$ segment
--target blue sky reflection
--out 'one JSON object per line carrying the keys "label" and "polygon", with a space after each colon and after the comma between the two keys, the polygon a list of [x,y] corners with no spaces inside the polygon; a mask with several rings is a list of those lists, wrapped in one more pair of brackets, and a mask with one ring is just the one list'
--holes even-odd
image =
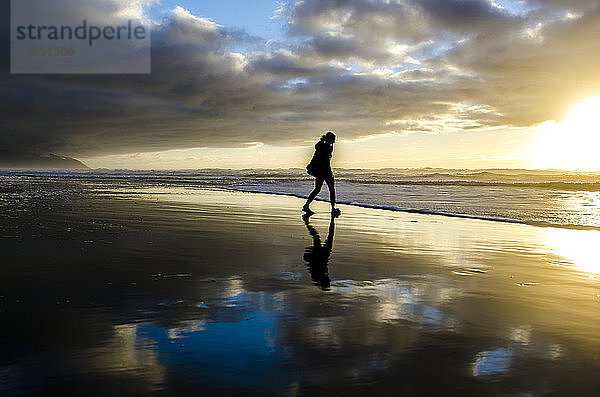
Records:
{"label": "blue sky reflection", "polygon": [[505,348],[498,348],[496,349],[483,351],[476,354],[472,367],[473,375],[478,376],[492,375],[506,372],[509,368],[512,360],[513,354],[512,350]]}
{"label": "blue sky reflection", "polygon": [[[221,382],[223,387],[229,390],[233,389],[263,391],[283,390],[294,381],[294,372],[282,368],[287,365],[286,352],[281,348],[280,337],[280,319],[284,312],[277,310],[244,311],[249,307],[242,304],[221,308],[217,314],[218,320],[208,320],[190,321],[174,328],[164,327],[154,324],[138,325],[136,335],[137,340],[153,340],[152,348],[158,352],[157,360],[169,369],[168,373],[175,377],[191,378],[196,382],[217,385]],[[263,295],[256,297],[257,293],[244,292],[235,297],[241,302],[269,299]],[[265,374],[277,373],[279,377],[265,379]]]}

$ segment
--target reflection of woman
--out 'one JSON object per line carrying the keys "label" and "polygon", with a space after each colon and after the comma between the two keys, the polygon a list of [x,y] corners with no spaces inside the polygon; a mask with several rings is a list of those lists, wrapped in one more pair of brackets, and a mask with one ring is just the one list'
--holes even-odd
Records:
{"label": "reflection of woman", "polygon": [[338,216],[340,213],[339,209],[335,208],[335,191],[333,174],[330,163],[331,158],[335,141],[335,134],[330,131],[321,137],[320,141],[315,146],[315,152],[313,158],[306,168],[308,174],[315,177],[315,188],[310,194],[305,204],[302,209],[308,214],[313,214],[309,206],[320,191],[324,182],[326,182],[329,190],[331,207],[333,216]]}
{"label": "reflection of woman", "polygon": [[308,262],[308,269],[314,284],[320,287],[324,290],[328,290],[331,283],[328,273],[328,262],[332,250],[335,226],[334,223],[334,217],[331,218],[328,235],[324,244],[322,244],[318,233],[314,227],[309,224],[309,215],[303,215],[304,222],[309,232],[313,239],[313,245],[306,248],[303,258]]}

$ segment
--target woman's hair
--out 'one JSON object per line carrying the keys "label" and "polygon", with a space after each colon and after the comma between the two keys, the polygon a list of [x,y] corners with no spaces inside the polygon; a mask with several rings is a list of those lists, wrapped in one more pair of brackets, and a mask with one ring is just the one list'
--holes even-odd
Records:
{"label": "woman's hair", "polygon": [[323,135],[320,139],[321,141],[325,141],[329,139],[330,140],[335,141],[335,135],[332,131],[328,131],[327,133]]}

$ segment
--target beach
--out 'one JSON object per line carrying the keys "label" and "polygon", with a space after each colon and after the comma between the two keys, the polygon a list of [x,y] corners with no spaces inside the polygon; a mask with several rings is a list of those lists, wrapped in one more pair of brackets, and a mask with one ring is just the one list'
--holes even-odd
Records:
{"label": "beach", "polygon": [[340,205],[342,216],[331,222],[328,203],[314,202],[315,215],[306,220],[301,217],[301,197],[179,186],[108,184],[93,180],[38,180],[2,184],[0,244],[4,258],[0,289],[1,342],[0,369],[0,394],[171,395],[452,395],[593,396],[600,390],[600,311],[600,268],[595,251],[600,231],[549,227]]}

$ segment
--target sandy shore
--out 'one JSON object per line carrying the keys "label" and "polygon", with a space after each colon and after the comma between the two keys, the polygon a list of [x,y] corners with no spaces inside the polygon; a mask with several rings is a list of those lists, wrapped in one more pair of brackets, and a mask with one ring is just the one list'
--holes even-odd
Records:
{"label": "sandy shore", "polygon": [[331,224],[326,203],[314,203],[316,214],[307,221],[300,218],[301,199],[286,196],[179,188],[130,189],[125,186],[107,188],[91,182],[87,184],[46,184],[44,190],[56,193],[3,200],[0,243],[4,258],[0,289],[1,340],[0,393],[5,396],[31,393],[97,395],[157,394],[342,395],[371,393],[378,395],[595,395],[600,388],[600,278],[594,247],[600,239],[598,232],[556,229],[342,206],[342,216]]}

